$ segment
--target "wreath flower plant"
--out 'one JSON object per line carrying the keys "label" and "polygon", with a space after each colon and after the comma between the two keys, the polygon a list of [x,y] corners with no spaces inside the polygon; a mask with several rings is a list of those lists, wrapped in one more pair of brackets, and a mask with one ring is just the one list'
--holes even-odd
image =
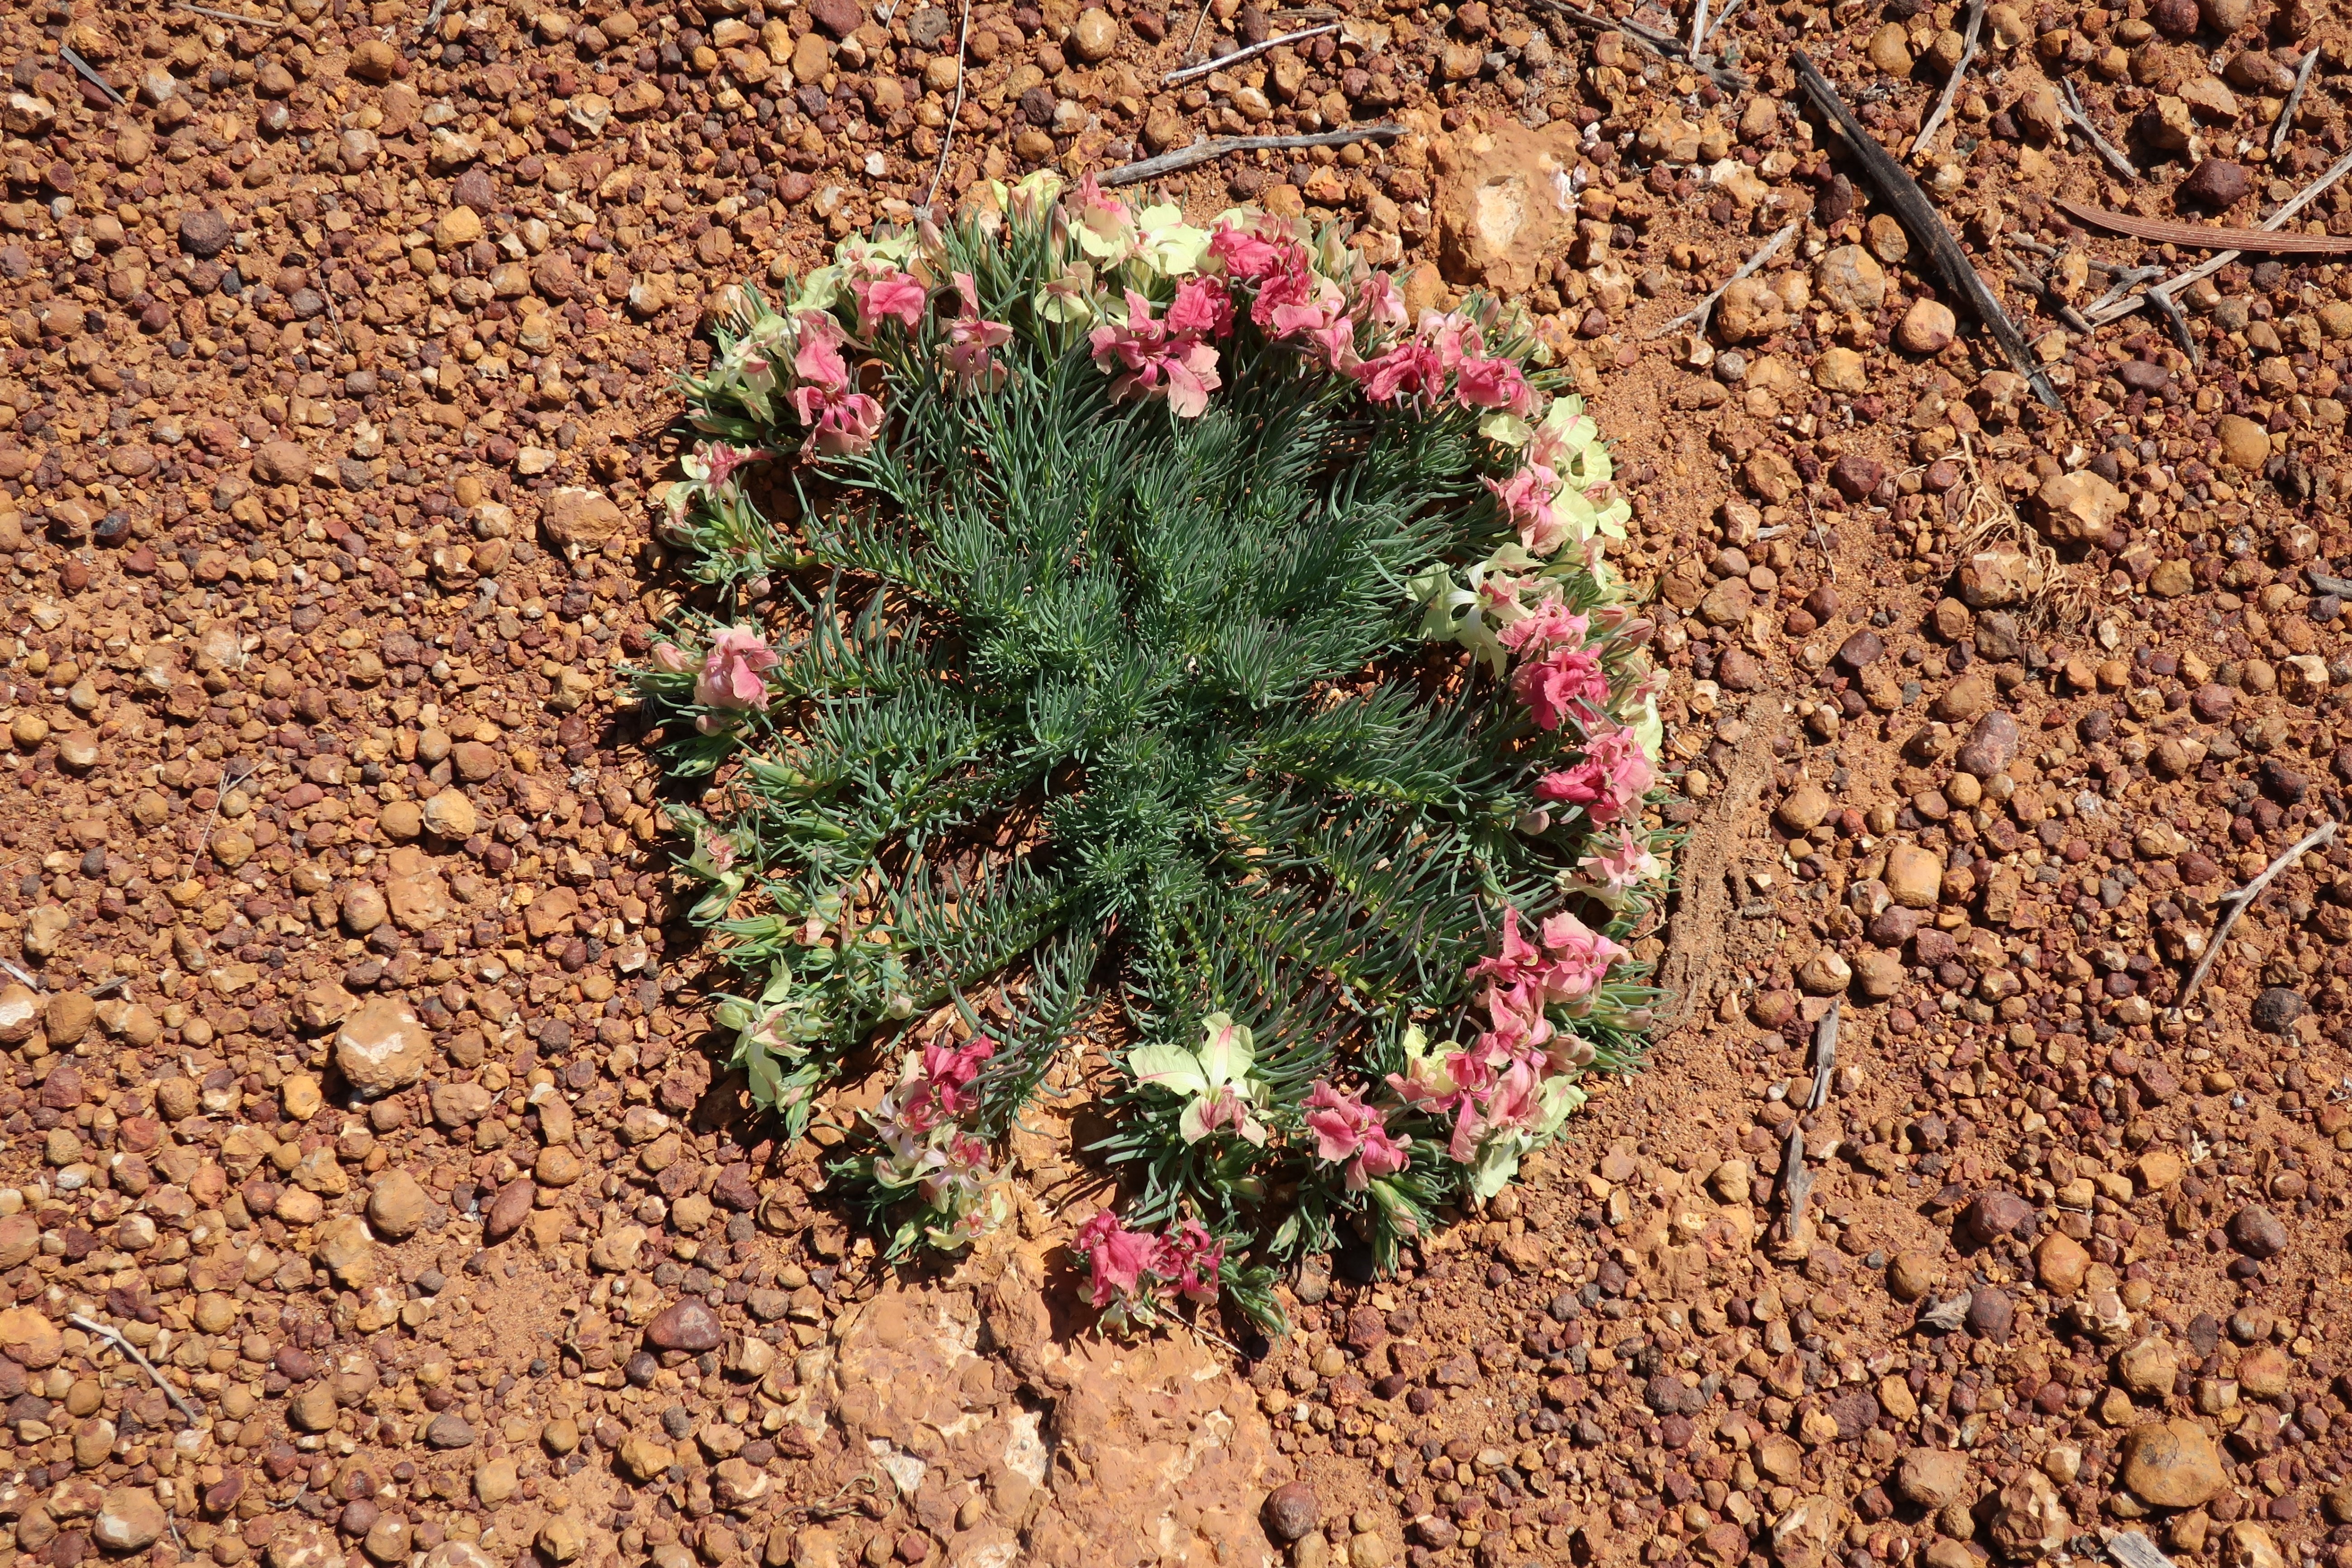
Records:
{"label": "wreath flower plant", "polygon": [[1096,1215],[1073,1242],[1108,1321],[1131,1323],[1222,1297],[1272,1326],[1274,1267],[1352,1234],[1385,1267],[1456,1201],[1493,1194],[1585,1099],[1584,1075],[1636,1067],[1654,995],[1629,946],[1654,920],[1665,840],[1643,817],[1661,780],[1651,633],[1603,553],[1627,520],[1603,440],[1518,316],[1488,299],[1410,319],[1396,281],[1329,233],[1244,208],[1207,223],[1043,175],[986,189],[950,226],[859,237],[776,298],[742,287],[687,396],[698,445],[665,498],[664,534],[730,615],[682,618],[637,677],[678,773],[725,773],[713,814],[680,809],[707,924],[751,984],[719,1009],[752,1095],[797,1137],[846,1067],[898,1055],[898,1074],[838,1173],[864,1195],[896,1255],[966,1247],[1011,1212],[1000,1151],[1061,1055],[1092,1040],[1110,1052],[1109,1133],[1091,1147],[1122,1174],[1125,1212]]}

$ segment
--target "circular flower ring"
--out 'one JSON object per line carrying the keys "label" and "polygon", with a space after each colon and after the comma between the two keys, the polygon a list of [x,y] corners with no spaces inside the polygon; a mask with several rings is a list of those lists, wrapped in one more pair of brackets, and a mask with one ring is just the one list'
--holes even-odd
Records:
{"label": "circular flower ring", "polygon": [[850,1172],[899,1247],[964,1246],[1007,1211],[996,1147],[1062,1054],[1091,1039],[1118,1068],[1103,1153],[1128,1177],[1129,1208],[1080,1232],[1098,1304],[1129,1319],[1223,1291],[1269,1319],[1271,1264],[1353,1234],[1385,1261],[1456,1197],[1494,1193],[1583,1099],[1582,1074],[1635,1065],[1654,996],[1628,947],[1647,930],[1661,874],[1644,805],[1659,783],[1650,626],[1626,606],[1603,550],[1623,529],[1606,447],[1514,311],[1481,298],[1411,320],[1396,283],[1331,234],[1243,209],[1205,225],[1042,176],[989,192],[949,228],[862,237],[777,301],[742,289],[688,399],[701,444],[667,495],[666,534],[734,613],[681,622],[639,677],[680,772],[724,772],[715,813],[680,812],[707,894],[697,910],[756,984],[720,1009],[753,1095],[798,1134],[845,1061],[877,1047],[904,1055]]}

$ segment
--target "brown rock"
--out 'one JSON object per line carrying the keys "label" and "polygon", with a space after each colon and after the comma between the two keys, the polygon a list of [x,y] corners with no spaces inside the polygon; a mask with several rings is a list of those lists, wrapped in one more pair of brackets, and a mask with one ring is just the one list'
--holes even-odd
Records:
{"label": "brown rock", "polygon": [[1934,853],[1913,844],[1896,844],[1889,847],[1884,878],[1889,895],[1896,904],[1912,909],[1935,909],[1941,896],[1943,867]]}
{"label": "brown rock", "polygon": [[1887,1278],[1890,1293],[1898,1300],[1906,1303],[1919,1300],[1934,1285],[1938,1270],[1936,1259],[1929,1254],[1917,1251],[1906,1251],[1895,1256],[1888,1265]]}
{"label": "brown rock", "polygon": [[1314,1490],[1304,1482],[1291,1482],[1276,1489],[1267,1496],[1262,1512],[1269,1535],[1280,1543],[1295,1542],[1321,1523],[1321,1505]]}
{"label": "brown rock", "polygon": [[2228,1487],[2230,1479],[2210,1434],[2200,1424],[2183,1417],[2137,1426],[2124,1439],[2118,1481],[2141,1501],[2163,1509],[2189,1509],[2202,1505]]}
{"label": "brown rock", "polygon": [[108,1552],[127,1552],[145,1549],[162,1536],[168,1523],[168,1516],[151,1487],[121,1486],[109,1489],[91,1527],[91,1540]]}
{"label": "brown rock", "polygon": [[0,988],[0,1044],[15,1046],[29,1038],[40,1025],[44,1010],[39,996],[23,984],[11,983]]}
{"label": "brown rock", "polygon": [[2070,1298],[2081,1291],[2092,1259],[2081,1245],[2061,1232],[2053,1231],[2038,1244],[2034,1252],[2037,1278],[2043,1288],[2059,1296]]}
{"label": "brown rock", "polygon": [[445,788],[425,802],[421,814],[422,824],[425,829],[439,837],[453,840],[463,840],[474,834],[478,823],[478,813],[471,800],[461,791],[453,786]]}
{"label": "brown rock", "polygon": [[1967,1455],[1954,1450],[1916,1447],[1905,1453],[1895,1477],[1895,1489],[1905,1500],[1929,1510],[1939,1510],[1953,1502],[1963,1500],[1970,1495],[1970,1470]]}
{"label": "brown rock", "polygon": [[95,1014],[95,1002],[87,994],[77,991],[64,991],[53,994],[44,1013],[43,1026],[45,1037],[53,1049],[61,1049],[78,1044],[86,1037]]}
{"label": "brown rock", "polygon": [[1964,1240],[1982,1247],[1998,1239],[2021,1233],[2030,1228],[2037,1214],[2032,1205],[2017,1194],[1995,1189],[1979,1194],[1962,1212],[1955,1228]]}
{"label": "brown rock", "polygon": [[530,1215],[534,1188],[530,1179],[517,1179],[499,1190],[483,1218],[485,1242],[494,1244],[515,1233]]}
{"label": "brown rock", "polygon": [[2202,160],[2177,189],[2176,196],[2184,203],[2193,202],[2218,208],[2232,205],[2252,193],[2255,182],[2251,173],[2242,164],[2224,159],[2209,157]]}
{"label": "brown rock", "polygon": [[394,997],[380,997],[369,1002],[343,1023],[336,1037],[335,1056],[337,1066],[352,1089],[363,1098],[373,1100],[413,1085],[421,1079],[431,1050],[431,1036],[404,1002]]}
{"label": "brown rock", "polygon": [[2060,1550],[2074,1529],[2054,1486],[2040,1470],[2027,1469],[1998,1494],[1988,1536],[1996,1552],[2012,1562],[2036,1561]]}
{"label": "brown rock", "polygon": [[2042,530],[2054,541],[2101,546],[2109,539],[2115,521],[2127,503],[2121,490],[2087,468],[2044,480],[2036,496]]}
{"label": "brown rock", "polygon": [[1952,342],[1957,331],[1957,321],[1954,312],[1946,305],[1933,300],[1919,300],[1912,305],[1897,325],[1895,335],[1897,345],[1908,353],[1928,354],[1939,353]]}
{"label": "brown rock", "polygon": [[299,443],[282,440],[265,442],[255,450],[252,464],[253,476],[258,481],[271,485],[299,484],[309,477],[312,463],[310,454]]}
{"label": "brown rock", "polygon": [[647,1323],[645,1332],[647,1342],[659,1350],[700,1352],[718,1348],[724,1339],[724,1329],[716,1314],[703,1301],[688,1296],[665,1309]]}
{"label": "brown rock", "polygon": [[2266,1207],[2250,1205],[2240,1209],[2228,1223],[2227,1231],[2231,1242],[2241,1253],[2258,1260],[2267,1260],[2284,1251],[2289,1243],[2288,1234],[2281,1222]]}
{"label": "brown rock", "polygon": [[378,1179],[370,1193],[366,1212],[370,1226],[379,1234],[393,1241],[404,1240],[418,1229],[430,1211],[430,1201],[421,1184],[404,1170],[390,1170]]}
{"label": "brown rock", "polygon": [[569,487],[554,490],[541,510],[541,526],[551,543],[563,550],[599,547],[619,531],[625,522],[620,509],[602,491]]}
{"label": "brown rock", "polygon": [[1804,834],[1825,821],[1836,806],[1832,798],[1818,784],[1806,781],[1801,783],[1782,800],[1774,816],[1781,826],[1793,834]]}
{"label": "brown rock", "polygon": [[2269,434],[2262,424],[2237,415],[2226,415],[2217,421],[2215,427],[2221,449],[2222,461],[2229,467],[2257,472],[2267,463],[2273,449]]}

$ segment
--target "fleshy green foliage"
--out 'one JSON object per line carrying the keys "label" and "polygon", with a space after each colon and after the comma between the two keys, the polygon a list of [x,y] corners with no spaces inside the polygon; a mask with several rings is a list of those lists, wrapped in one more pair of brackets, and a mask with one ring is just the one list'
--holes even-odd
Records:
{"label": "fleshy green foliage", "polygon": [[[737,486],[679,516],[690,571],[712,582],[772,579],[765,711],[698,705],[689,659],[645,676],[686,774],[729,767],[723,816],[681,813],[710,894],[698,912],[760,984],[727,1011],[753,1092],[799,1131],[837,1065],[951,1003],[998,1042],[965,1127],[999,1138],[1036,1095],[1057,1055],[1091,1038],[1125,1064],[1142,1047],[1197,1047],[1210,1014],[1244,1020],[1256,1043],[1248,1084],[1271,1140],[1180,1125],[1181,1099],[1156,1082],[1116,1089],[1116,1131],[1097,1147],[1134,1177],[1137,1224],[1195,1215],[1222,1237],[1272,1239],[1278,1254],[1327,1246],[1350,1218],[1385,1258],[1474,1179],[1438,1117],[1412,1112],[1411,1163],[1359,1191],[1310,1155],[1303,1109],[1312,1084],[1344,1076],[1376,1088],[1422,1038],[1476,1034],[1469,970],[1497,947],[1500,910],[1559,908],[1584,830],[1528,822],[1535,782],[1562,753],[1473,653],[1424,638],[1428,586],[1484,561],[1512,535],[1488,484],[1514,466],[1468,407],[1374,405],[1349,379],[1303,366],[1296,348],[1244,327],[1222,345],[1222,386],[1199,418],[1177,418],[1161,399],[1116,402],[1080,331],[1039,316],[1040,291],[1067,266],[1067,244],[1037,221],[958,226],[929,256],[932,276],[971,275],[981,317],[1011,325],[998,384],[974,389],[941,375],[942,317],[873,331],[861,351],[887,419],[871,449],[803,462],[792,525],[772,524]],[[690,390],[698,426],[734,445],[786,453],[804,434],[791,412],[740,395],[718,372]],[[1646,992],[1622,963],[1574,1028],[1608,1069],[1634,1064]],[[1572,609],[1603,603],[1606,580],[1569,562],[1539,570]],[[1630,942],[1639,900],[1620,910],[1582,900],[1594,928]],[[1265,1274],[1229,1270],[1270,1313]],[[1610,656],[1626,685],[1642,673],[1629,647]],[[721,364],[744,358],[737,337],[721,336]],[[750,299],[744,330],[776,312]]]}

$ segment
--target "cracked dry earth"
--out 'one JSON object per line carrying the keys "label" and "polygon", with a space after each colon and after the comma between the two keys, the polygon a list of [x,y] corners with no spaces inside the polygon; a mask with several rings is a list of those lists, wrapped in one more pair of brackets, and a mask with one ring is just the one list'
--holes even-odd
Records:
{"label": "cracked dry earth", "polygon": [[[1965,47],[1953,4],[1752,0],[1712,40],[1756,87],[1732,93],[1615,33],[1501,3],[1180,7],[794,3],[95,7],[17,0],[1,11],[0,720],[14,775],[0,822],[0,1563],[427,1564],[1553,1564],[1949,1568],[2092,1556],[2126,1530],[2182,1563],[2275,1568],[2352,1560],[2346,1273],[2352,844],[2306,855],[2240,921],[2185,1015],[2174,1005],[2231,890],[2344,806],[2352,764],[2344,402],[2352,276],[2329,258],[2241,258],[2182,294],[2189,353],[2144,312],[2080,330],[2109,267],[2184,268],[2200,257],[2079,228],[2051,200],[2252,226],[2352,147],[2344,23],[2311,0],[1993,4],[1949,116],[1910,164],[2028,338],[2063,406],[2045,409],[1928,273],[1828,127],[1796,109],[1789,51],[1801,45],[1880,139],[1906,151]],[[1334,220],[1432,306],[1481,284],[1523,301],[1613,437],[1638,515],[1624,569],[1655,591],[1684,843],[1673,923],[1643,944],[1681,994],[1649,1073],[1605,1089],[1521,1187],[1426,1239],[1392,1279],[1343,1253],[1292,1281],[1286,1340],[1095,1337],[1060,1243],[1109,1190],[1044,1140],[1013,1151],[1037,1202],[954,1272],[887,1271],[814,1189],[819,1147],[778,1147],[708,1054],[700,954],[674,915],[656,781],[621,673],[681,592],[646,529],[705,300],[920,203],[954,116],[943,197],[1036,166],[1101,170],[1210,134],[1395,123],[1396,138],[1203,164],[1169,187],[1197,218],[1236,198]],[[1671,324],[1787,225],[1792,238],[1693,331]],[[1811,1200],[1790,1225],[1779,1182],[1789,1128],[1802,1131]],[[2129,181],[2069,132],[2062,85],[2136,167]],[[1171,89],[1180,63],[1338,23]],[[1816,1110],[1811,1041],[1834,1002],[1840,1039]],[[2352,191],[2333,187],[2294,223],[2352,230]]]}

